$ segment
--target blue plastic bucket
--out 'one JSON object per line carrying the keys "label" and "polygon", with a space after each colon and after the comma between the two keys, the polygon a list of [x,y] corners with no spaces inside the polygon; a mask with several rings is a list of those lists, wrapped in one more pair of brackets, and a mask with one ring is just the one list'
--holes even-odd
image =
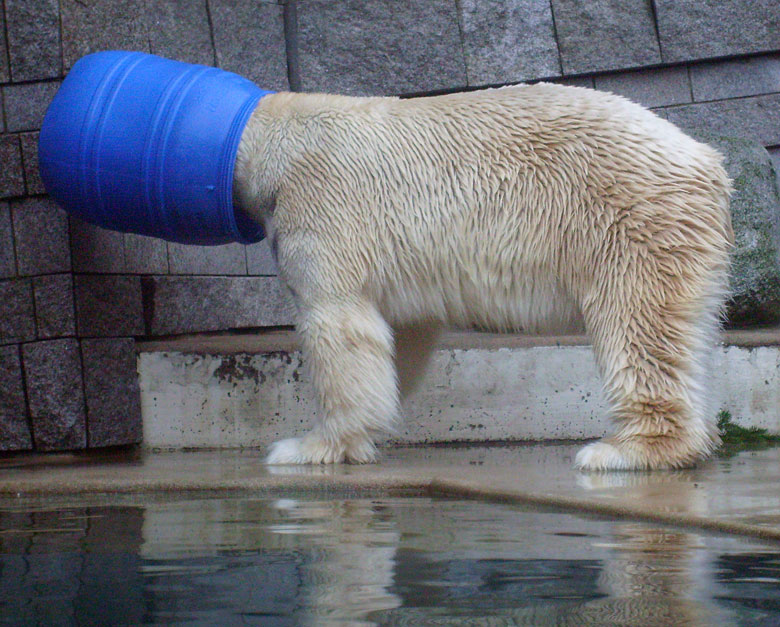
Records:
{"label": "blue plastic bucket", "polygon": [[73,66],[46,113],[39,139],[39,169],[47,192],[68,211],[86,221],[109,229],[143,234],[189,244],[215,245],[235,241],[251,244],[264,238],[263,228],[233,206],[232,183],[235,159],[243,129],[261,97],[270,94],[238,75],[215,68],[178,62],[138,52],[108,51],[85,56]]}

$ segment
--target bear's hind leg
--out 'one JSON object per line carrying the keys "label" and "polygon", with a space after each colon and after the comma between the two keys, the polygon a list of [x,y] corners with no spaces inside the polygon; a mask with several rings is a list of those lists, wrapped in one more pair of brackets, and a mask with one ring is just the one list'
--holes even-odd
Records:
{"label": "bear's hind leg", "polygon": [[605,277],[583,310],[603,379],[607,402],[617,428],[612,436],[589,445],[579,451],[574,465],[583,470],[651,470],[689,467],[709,455],[719,443],[713,408],[705,389],[708,362],[719,330],[719,316],[726,284],[725,264],[715,265],[704,271],[687,277],[684,285],[674,284],[653,273],[653,267],[629,259],[622,270],[624,274],[621,287]]}
{"label": "bear's hind leg", "polygon": [[391,430],[398,414],[398,389],[394,364],[392,331],[372,303],[355,298],[340,302],[306,307],[302,310],[298,327],[305,356],[308,360],[319,403],[320,421],[314,429],[303,437],[284,440],[274,443],[266,460],[268,464],[297,464],[350,462],[367,463],[375,461],[376,449],[372,440],[372,433]]}

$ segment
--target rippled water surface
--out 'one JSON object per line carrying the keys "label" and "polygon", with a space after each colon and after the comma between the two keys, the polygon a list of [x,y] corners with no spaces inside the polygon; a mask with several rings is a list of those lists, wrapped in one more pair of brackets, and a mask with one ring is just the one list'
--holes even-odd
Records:
{"label": "rippled water surface", "polygon": [[144,502],[140,496],[110,506],[61,502],[50,506],[9,504],[0,507],[0,624],[17,625],[197,624],[204,625],[482,624],[495,625],[780,625],[780,546],[700,532],[469,501],[421,498],[336,499],[324,501],[300,499],[203,498]]}

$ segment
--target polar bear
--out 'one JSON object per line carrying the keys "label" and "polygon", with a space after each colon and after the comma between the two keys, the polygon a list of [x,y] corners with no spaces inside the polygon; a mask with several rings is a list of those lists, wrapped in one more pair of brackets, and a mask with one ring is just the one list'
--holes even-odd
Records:
{"label": "polar bear", "polygon": [[574,464],[584,470],[655,469],[688,467],[711,452],[719,440],[706,388],[708,354],[716,339],[728,283],[729,254],[733,239],[728,203],[731,188],[719,154],[644,108],[621,97],[583,88],[544,83],[412,99],[283,93],[263,97],[243,131],[235,164],[234,192],[237,205],[265,226],[281,278],[292,291],[298,313],[297,326],[321,410],[317,426],[304,437],[279,441],[270,448],[267,464],[373,462],[377,453],[371,435],[392,430],[399,416],[399,392],[394,360],[394,328],[418,322],[502,331],[549,332],[581,323],[591,338],[615,428],[613,435],[581,449]]}

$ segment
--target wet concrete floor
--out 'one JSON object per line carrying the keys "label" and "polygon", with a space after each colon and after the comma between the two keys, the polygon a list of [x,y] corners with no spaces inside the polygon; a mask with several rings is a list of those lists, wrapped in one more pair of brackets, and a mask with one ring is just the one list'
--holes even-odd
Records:
{"label": "wet concrete floor", "polygon": [[629,472],[594,474],[575,471],[571,464],[581,443],[553,443],[385,448],[380,462],[372,465],[302,466],[264,466],[262,450],[240,450],[156,452],[137,450],[109,453],[11,457],[0,459],[0,497],[3,501],[79,495],[100,499],[112,495],[147,493],[151,496],[179,495],[190,492],[225,493],[247,492],[260,497],[355,495],[367,494],[452,496],[491,501],[544,505],[613,517],[653,521],[780,541],[780,448],[742,452],[728,456],[715,456],[694,469],[670,472]]}

